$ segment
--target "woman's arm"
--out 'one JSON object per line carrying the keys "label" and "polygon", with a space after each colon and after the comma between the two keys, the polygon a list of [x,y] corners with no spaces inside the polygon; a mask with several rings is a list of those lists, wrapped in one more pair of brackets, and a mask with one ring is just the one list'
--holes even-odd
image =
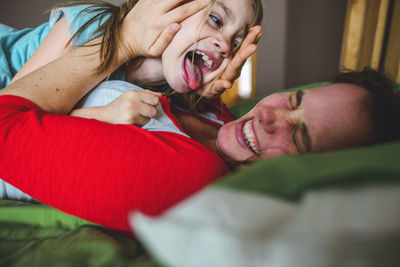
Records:
{"label": "woman's arm", "polygon": [[10,84],[4,89],[0,91],[0,95],[13,95],[25,98],[35,103],[46,112],[64,114],[68,114],[76,103],[92,88],[123,63],[121,59],[102,73],[97,73],[95,70],[100,63],[98,46],[90,46],[88,47],[81,47],[28,74],[16,81]]}
{"label": "woman's arm", "polygon": [[66,46],[69,40],[70,36],[68,29],[68,25],[65,16],[54,25],[48,34],[35,52],[13,78],[11,81],[11,83],[54,60],[66,54],[72,50],[70,45]]}
{"label": "woman's arm", "polygon": [[[71,111],[73,107],[87,92],[121,65],[128,60],[140,56],[159,56],[170,42],[180,27],[178,23],[206,6],[208,1],[202,0],[188,1],[178,0],[169,1],[157,0],[150,1],[139,1],[124,20],[121,26],[121,38],[117,50],[116,60],[101,73],[97,73],[96,69],[100,64],[99,45],[80,47],[69,53],[51,62],[39,69],[14,82],[0,92],[0,95],[14,95],[23,97],[34,102],[45,111],[54,113],[67,114]],[[88,44],[98,44],[100,39],[96,38]]]}
{"label": "woman's arm", "polygon": [[141,211],[146,214],[157,215],[165,210],[228,172],[223,160],[210,150],[194,140],[181,135],[168,132],[150,132],[134,126],[111,124],[69,116],[45,113],[29,101],[13,96],[0,96],[0,178],[41,202],[71,214],[116,230],[131,231],[126,217],[131,210]]}

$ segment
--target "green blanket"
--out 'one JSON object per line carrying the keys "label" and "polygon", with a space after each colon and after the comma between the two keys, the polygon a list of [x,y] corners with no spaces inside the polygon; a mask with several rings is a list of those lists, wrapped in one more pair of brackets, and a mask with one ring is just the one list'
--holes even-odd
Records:
{"label": "green blanket", "polygon": [[132,238],[115,233],[104,228],[76,217],[64,213],[42,204],[35,204],[6,200],[0,200],[0,266],[126,266],[141,266],[146,267],[161,266],[151,259],[138,241]]}

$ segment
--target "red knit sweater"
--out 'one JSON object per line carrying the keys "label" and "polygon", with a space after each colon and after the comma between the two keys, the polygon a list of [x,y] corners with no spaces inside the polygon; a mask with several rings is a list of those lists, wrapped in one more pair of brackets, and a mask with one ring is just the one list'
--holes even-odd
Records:
{"label": "red knit sweater", "polygon": [[208,148],[189,138],[178,134],[165,132],[149,132],[131,125],[119,125],[104,123],[99,121],[45,113],[31,101],[15,96],[0,96],[0,177],[39,201],[71,214],[116,230],[131,231],[127,221],[128,212],[138,210],[150,215],[160,214],[168,208],[228,172],[225,162]]}

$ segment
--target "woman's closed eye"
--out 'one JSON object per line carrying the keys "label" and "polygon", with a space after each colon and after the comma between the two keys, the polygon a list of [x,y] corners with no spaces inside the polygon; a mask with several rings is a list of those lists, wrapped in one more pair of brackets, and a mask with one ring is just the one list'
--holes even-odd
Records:
{"label": "woman's closed eye", "polygon": [[[307,153],[309,149],[308,148],[308,143],[304,141],[309,137],[304,135],[308,135],[306,126],[303,122],[299,125],[295,125],[293,126],[292,135],[292,142],[294,145],[296,149],[297,153],[302,154]],[[291,110],[295,110],[296,109],[301,105],[302,99],[304,93],[302,90],[298,90],[293,94],[292,92],[289,96],[289,105]]]}
{"label": "woman's closed eye", "polygon": [[296,94],[291,93],[289,96],[289,104],[291,109],[295,109],[299,107],[301,105],[302,99],[304,92],[301,90],[299,90],[294,93]]}

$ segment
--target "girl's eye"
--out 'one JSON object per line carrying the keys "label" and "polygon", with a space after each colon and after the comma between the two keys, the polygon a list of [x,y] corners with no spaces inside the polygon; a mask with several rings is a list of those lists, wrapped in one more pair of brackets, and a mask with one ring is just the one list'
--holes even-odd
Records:
{"label": "girl's eye", "polygon": [[217,27],[220,28],[222,27],[222,21],[217,17],[213,15],[209,15],[210,17],[210,18]]}
{"label": "girl's eye", "polygon": [[232,44],[232,49],[234,50],[235,49],[239,46],[239,42],[237,41],[233,41]]}

